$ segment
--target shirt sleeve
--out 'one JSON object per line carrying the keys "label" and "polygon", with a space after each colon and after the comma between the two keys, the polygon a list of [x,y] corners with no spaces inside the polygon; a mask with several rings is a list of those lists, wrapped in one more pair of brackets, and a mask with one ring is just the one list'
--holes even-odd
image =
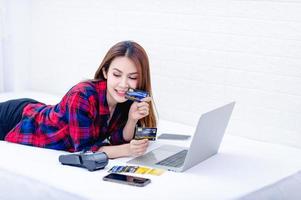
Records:
{"label": "shirt sleeve", "polygon": [[116,129],[118,130],[114,131],[111,133],[110,142],[113,145],[117,145],[121,144],[128,143],[128,141],[125,141],[123,137],[123,128],[119,128],[121,129]]}
{"label": "shirt sleeve", "polygon": [[96,142],[99,136],[96,130],[94,125],[94,121],[97,115],[96,107],[93,98],[90,98],[86,95],[80,92],[75,92],[69,96],[67,106],[68,113],[69,129],[70,136],[74,147],[74,151],[89,150],[94,151],[100,147],[108,144],[101,141]]}

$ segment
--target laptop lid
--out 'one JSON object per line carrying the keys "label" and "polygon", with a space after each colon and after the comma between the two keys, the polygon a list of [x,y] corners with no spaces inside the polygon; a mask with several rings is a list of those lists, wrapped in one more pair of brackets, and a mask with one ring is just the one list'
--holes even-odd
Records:
{"label": "laptop lid", "polygon": [[199,163],[203,161],[217,153],[219,148],[227,126],[235,104],[234,102],[228,104],[211,111],[203,114],[200,118],[194,135],[191,142],[190,147],[186,156],[182,171],[186,170]]}

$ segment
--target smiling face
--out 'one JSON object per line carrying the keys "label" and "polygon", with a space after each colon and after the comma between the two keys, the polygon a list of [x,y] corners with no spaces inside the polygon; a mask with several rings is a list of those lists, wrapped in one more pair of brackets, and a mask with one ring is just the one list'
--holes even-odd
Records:
{"label": "smiling face", "polygon": [[118,103],[122,103],[126,101],[125,94],[128,89],[131,88],[135,89],[138,85],[138,73],[137,68],[132,60],[127,57],[123,56],[121,57],[117,57],[113,59],[109,67],[107,72],[106,72],[103,67],[103,72],[104,76],[107,80],[107,97],[108,103],[111,107],[112,106]]}

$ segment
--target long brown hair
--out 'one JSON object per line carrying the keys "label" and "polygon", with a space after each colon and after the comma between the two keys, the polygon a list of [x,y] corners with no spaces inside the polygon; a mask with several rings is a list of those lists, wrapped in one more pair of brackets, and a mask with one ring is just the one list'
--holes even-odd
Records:
{"label": "long brown hair", "polygon": [[[104,80],[105,78],[103,74],[103,69],[108,72],[109,67],[114,58],[118,57],[122,57],[124,56],[132,60],[137,68],[138,74],[138,85],[137,89],[143,90],[149,92],[150,96],[152,96],[151,80],[150,75],[149,62],[148,57],[144,49],[137,43],[133,41],[123,41],[118,43],[111,47],[105,56],[95,74],[94,79],[97,80]],[[154,102],[152,100],[149,111],[149,115],[139,120],[140,125],[144,127],[157,127],[157,122]]]}

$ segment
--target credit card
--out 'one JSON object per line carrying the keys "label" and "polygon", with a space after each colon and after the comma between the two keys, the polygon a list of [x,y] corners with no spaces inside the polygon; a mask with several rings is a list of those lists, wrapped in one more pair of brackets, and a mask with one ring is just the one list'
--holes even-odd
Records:
{"label": "credit card", "polygon": [[162,175],[165,171],[166,170],[160,169],[156,169],[155,168],[151,169],[151,170],[147,172],[149,174],[158,176]]}
{"label": "credit card", "polygon": [[108,171],[111,172],[116,172],[118,167],[120,166],[114,166]]}
{"label": "credit card", "polygon": [[152,140],[152,141],[156,140],[157,128],[137,127],[136,130],[135,135],[135,139],[139,140],[140,139],[145,139]]}
{"label": "credit card", "polygon": [[113,170],[115,171],[111,170],[113,171],[111,172],[118,173],[124,172],[125,166],[118,166],[117,169]]}
{"label": "credit card", "polygon": [[125,97],[125,98],[130,100],[135,101],[141,102],[141,98],[142,99],[146,97],[149,96],[149,93],[145,91],[135,89],[131,89],[131,88],[126,92]]}
{"label": "credit card", "polygon": [[149,170],[150,172],[151,168],[145,167],[138,167],[138,168],[135,172],[135,173],[140,174],[146,174]]}
{"label": "credit card", "polygon": [[129,173],[144,174],[148,174],[158,176],[162,175],[165,171],[166,170],[160,169],[152,168],[137,166],[114,166],[107,172],[114,173]]}
{"label": "credit card", "polygon": [[132,173],[134,173],[138,168],[138,166],[126,166],[125,172]]}

